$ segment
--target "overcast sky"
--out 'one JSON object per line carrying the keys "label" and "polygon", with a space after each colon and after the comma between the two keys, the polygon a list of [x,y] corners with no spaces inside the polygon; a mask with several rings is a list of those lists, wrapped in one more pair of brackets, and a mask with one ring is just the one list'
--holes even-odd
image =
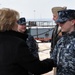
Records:
{"label": "overcast sky", "polygon": [[75,0],[0,0],[0,8],[6,7],[14,9],[16,9],[20,14],[22,18],[23,16],[27,18],[25,19],[32,19],[37,18],[35,19],[40,18],[38,19],[46,18],[50,18],[51,20],[52,16],[51,8],[57,6],[67,6],[68,9],[75,9]]}

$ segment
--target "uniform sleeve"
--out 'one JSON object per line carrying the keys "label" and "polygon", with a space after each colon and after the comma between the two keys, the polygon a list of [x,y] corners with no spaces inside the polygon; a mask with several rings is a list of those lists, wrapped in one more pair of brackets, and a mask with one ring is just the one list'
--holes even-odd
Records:
{"label": "uniform sleeve", "polygon": [[70,46],[69,49],[69,56],[67,57],[68,59],[68,63],[67,66],[68,64],[67,69],[70,75],[73,74],[71,75],[75,74],[75,40],[73,41],[72,41]]}
{"label": "uniform sleeve", "polygon": [[38,45],[36,41],[33,36],[29,35],[28,36],[27,42],[26,40],[28,47],[29,45],[29,48],[33,55],[39,58],[38,51]]}
{"label": "uniform sleeve", "polygon": [[[52,53],[50,53],[50,59],[53,59],[56,66],[57,62],[57,45],[56,45]],[[55,65],[54,67],[56,67]]]}

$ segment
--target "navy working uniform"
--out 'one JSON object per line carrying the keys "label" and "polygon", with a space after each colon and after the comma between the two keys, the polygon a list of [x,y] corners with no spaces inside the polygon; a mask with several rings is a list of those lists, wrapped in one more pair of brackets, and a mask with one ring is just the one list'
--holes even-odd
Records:
{"label": "navy working uniform", "polygon": [[28,34],[27,30],[23,33],[26,35],[27,33],[28,36],[26,40],[26,42],[32,54],[38,58],[39,58],[38,52],[38,48],[39,48],[37,43],[33,36],[29,34]]}
{"label": "navy working uniform", "polygon": [[62,37],[57,43],[57,44],[54,49],[53,52],[52,56],[51,54],[51,59],[53,59],[57,65],[57,75],[74,75],[75,73],[75,32],[70,33],[72,34],[66,34],[63,36]]}
{"label": "navy working uniform", "polygon": [[[70,29],[67,29],[67,31],[63,31],[66,33],[63,35],[62,36],[58,41],[54,49],[52,54],[51,55],[51,59],[53,59],[55,64],[57,65],[57,71],[56,75],[75,75],[75,30],[71,31]],[[67,24],[70,23],[69,25],[72,26],[71,23],[73,21],[73,22],[74,27],[75,25],[74,21],[72,20],[74,20],[75,20],[75,10],[63,10],[65,11],[60,11],[58,12],[59,16],[58,20],[55,22],[58,22],[61,26],[65,24],[63,23],[67,23],[65,22],[68,21]],[[60,28],[62,29],[65,27],[61,28],[63,27]],[[72,32],[69,32],[70,31]]]}
{"label": "navy working uniform", "polygon": [[[32,54],[38,58],[39,58],[38,52],[38,48],[39,48],[37,43],[33,36],[29,34],[28,30],[25,28],[25,31],[23,32],[24,36],[20,37],[24,40],[25,40]],[[20,25],[23,26],[23,25],[26,26],[26,19],[23,17],[21,18],[16,22]],[[27,39],[24,38],[26,38],[25,34],[26,36],[27,34]]]}

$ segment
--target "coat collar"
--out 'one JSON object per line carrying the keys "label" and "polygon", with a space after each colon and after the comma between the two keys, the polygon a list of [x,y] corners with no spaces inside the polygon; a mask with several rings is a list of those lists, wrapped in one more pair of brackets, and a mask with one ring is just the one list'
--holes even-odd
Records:
{"label": "coat collar", "polygon": [[8,31],[0,32],[0,35],[8,35],[20,38],[24,40],[26,40],[28,36],[26,35],[28,34],[23,34],[19,32],[11,30]]}
{"label": "coat collar", "polygon": [[75,31],[74,31],[70,33],[65,33],[67,32],[63,33],[63,36],[74,36],[75,38]]}

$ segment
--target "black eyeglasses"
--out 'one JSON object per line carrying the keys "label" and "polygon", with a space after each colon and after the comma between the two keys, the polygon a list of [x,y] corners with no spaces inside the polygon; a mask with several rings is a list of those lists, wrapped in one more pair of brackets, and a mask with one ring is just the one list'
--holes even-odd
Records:
{"label": "black eyeglasses", "polygon": [[63,24],[67,22],[68,21],[63,21],[65,22],[60,22],[60,24]]}
{"label": "black eyeglasses", "polygon": [[59,23],[62,24],[63,24],[67,22],[67,21],[71,21],[72,19],[71,20],[67,20],[62,22]]}

